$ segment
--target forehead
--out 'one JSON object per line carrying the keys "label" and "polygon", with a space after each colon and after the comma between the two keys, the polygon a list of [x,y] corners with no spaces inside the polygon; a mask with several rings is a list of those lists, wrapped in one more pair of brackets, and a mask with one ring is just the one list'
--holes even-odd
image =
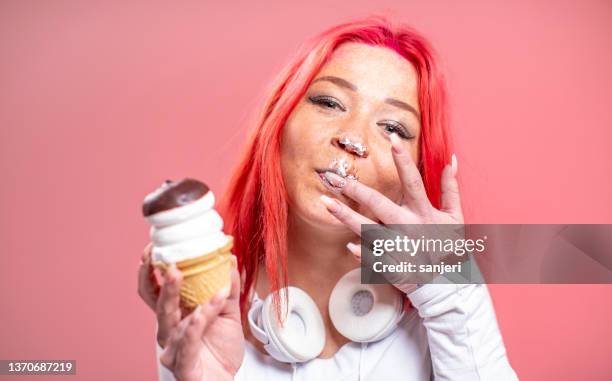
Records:
{"label": "forehead", "polygon": [[343,78],[357,86],[360,94],[381,99],[391,97],[407,102],[418,108],[417,92],[418,77],[413,65],[407,60],[391,49],[379,46],[372,46],[361,43],[348,42],[341,45],[333,52],[329,60],[322,68],[317,77],[331,75]]}

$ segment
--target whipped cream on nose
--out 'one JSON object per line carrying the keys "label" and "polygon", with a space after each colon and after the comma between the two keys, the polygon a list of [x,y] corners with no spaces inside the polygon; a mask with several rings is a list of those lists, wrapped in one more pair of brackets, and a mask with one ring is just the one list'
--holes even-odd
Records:
{"label": "whipped cream on nose", "polygon": [[346,137],[341,138],[338,142],[344,149],[357,155],[361,157],[367,157],[368,152],[367,151],[367,147],[362,144],[363,143],[352,141],[350,138]]}

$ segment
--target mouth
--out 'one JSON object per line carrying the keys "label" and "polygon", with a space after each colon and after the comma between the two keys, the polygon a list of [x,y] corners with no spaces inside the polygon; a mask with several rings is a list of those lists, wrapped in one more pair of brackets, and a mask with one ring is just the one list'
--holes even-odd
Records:
{"label": "mouth", "polygon": [[326,172],[329,172],[336,173],[336,172],[329,169],[316,169],[315,171],[319,179],[326,188],[332,192],[336,194],[341,194],[341,187],[334,186],[327,178],[325,175]]}
{"label": "mouth", "polygon": [[326,173],[332,173],[339,176],[343,179],[356,179],[356,176],[351,172],[335,167],[336,168],[318,168],[314,170],[322,183],[327,189],[336,194],[341,194],[343,185],[345,184],[341,184],[333,181],[330,181]]}
{"label": "mouth", "polygon": [[[336,194],[340,194],[342,189],[346,183],[344,179],[358,179],[354,168],[345,157],[339,157],[332,160],[327,168],[315,168],[315,171],[320,180],[327,189]],[[330,174],[334,174],[336,176],[330,176]]]}

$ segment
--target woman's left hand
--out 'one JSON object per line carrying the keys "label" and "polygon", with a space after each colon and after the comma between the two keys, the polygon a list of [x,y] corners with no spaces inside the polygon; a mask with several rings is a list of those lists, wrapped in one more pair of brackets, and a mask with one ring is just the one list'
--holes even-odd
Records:
{"label": "woman's left hand", "polygon": [[[402,206],[397,204],[379,192],[356,180],[345,178],[332,174],[327,178],[331,183],[342,190],[342,194],[348,197],[371,210],[377,218],[385,225],[396,224],[460,224],[464,222],[457,179],[457,162],[454,154],[451,163],[446,165],[441,175],[441,209],[437,209],[429,202],[421,175],[409,152],[402,145],[397,134],[390,134],[393,159],[402,185],[403,201]],[[361,225],[377,223],[355,211],[340,201],[323,195],[321,199],[329,211],[340,221],[358,235],[361,235]],[[360,246],[348,244],[349,249],[359,260],[360,252]]]}

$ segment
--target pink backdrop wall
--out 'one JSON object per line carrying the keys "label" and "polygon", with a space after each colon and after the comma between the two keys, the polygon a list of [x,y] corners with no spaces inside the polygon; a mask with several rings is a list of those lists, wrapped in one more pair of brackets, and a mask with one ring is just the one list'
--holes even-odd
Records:
{"label": "pink backdrop wall", "polygon": [[[271,79],[303,39],[337,22],[383,11],[421,30],[434,43],[444,60],[452,99],[454,129],[467,219],[472,222],[612,223],[611,103],[612,7],[609,1],[442,2],[380,1],[314,1],[290,5],[277,1],[265,6],[208,2],[3,1],[0,6],[0,234],[1,358],[77,359],[79,380],[155,378],[154,317],[136,295],[136,271],[142,249],[147,242],[147,227],[138,210],[144,195],[164,179],[189,175],[205,179],[217,193],[222,191],[245,135],[246,123]],[[610,286],[491,286],[511,362],[523,380],[604,379],[611,374],[612,335]]]}

